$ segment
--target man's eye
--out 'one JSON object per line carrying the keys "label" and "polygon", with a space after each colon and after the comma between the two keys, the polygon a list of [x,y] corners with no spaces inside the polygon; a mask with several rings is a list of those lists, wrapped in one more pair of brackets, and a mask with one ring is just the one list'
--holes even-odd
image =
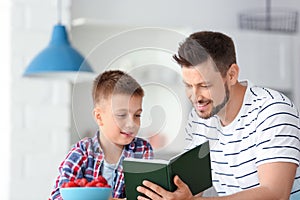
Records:
{"label": "man's eye", "polygon": [[141,114],[137,114],[134,116],[140,118],[141,116]]}
{"label": "man's eye", "polygon": [[207,88],[211,87],[211,85],[201,85],[202,88]]}

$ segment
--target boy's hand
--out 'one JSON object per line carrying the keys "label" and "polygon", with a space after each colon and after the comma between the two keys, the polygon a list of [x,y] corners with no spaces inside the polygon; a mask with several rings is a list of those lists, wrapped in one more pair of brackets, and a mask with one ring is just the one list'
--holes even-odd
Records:
{"label": "boy's hand", "polygon": [[[137,187],[137,191],[146,195],[149,199],[156,200],[182,200],[192,200],[193,196],[187,185],[177,176],[174,177],[174,182],[177,187],[176,191],[172,192],[167,191],[161,187],[149,181],[143,181],[143,185],[147,187],[147,188],[141,186]],[[147,200],[148,198],[143,197],[139,195],[138,200]]]}

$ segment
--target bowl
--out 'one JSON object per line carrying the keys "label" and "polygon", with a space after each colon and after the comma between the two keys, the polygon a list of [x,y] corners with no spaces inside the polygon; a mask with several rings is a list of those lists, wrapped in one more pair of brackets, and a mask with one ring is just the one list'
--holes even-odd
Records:
{"label": "bowl", "polygon": [[60,193],[64,200],[109,200],[112,194],[112,188],[100,187],[70,187],[66,188],[60,188]]}

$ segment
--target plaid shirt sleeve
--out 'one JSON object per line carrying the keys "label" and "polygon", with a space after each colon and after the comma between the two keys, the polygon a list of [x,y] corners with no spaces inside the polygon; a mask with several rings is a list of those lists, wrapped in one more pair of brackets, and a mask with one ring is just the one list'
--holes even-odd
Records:
{"label": "plaid shirt sleeve", "polygon": [[62,200],[59,189],[61,185],[65,182],[73,181],[74,180],[78,178],[82,178],[83,176],[83,171],[85,171],[84,167],[87,160],[87,157],[82,148],[83,145],[80,142],[75,145],[74,146],[67,155],[63,162],[60,164],[59,169],[59,175],[56,180],[52,191],[49,200]]}

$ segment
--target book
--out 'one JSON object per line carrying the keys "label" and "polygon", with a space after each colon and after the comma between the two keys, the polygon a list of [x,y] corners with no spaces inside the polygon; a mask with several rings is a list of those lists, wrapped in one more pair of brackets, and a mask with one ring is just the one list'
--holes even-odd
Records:
{"label": "book", "polygon": [[173,181],[174,176],[177,175],[188,185],[193,195],[195,195],[207,189],[212,186],[211,170],[210,155],[209,144],[210,143],[206,142],[180,154],[175,156],[168,160],[156,159],[151,159],[125,158],[123,161],[123,165],[125,184],[125,188],[126,196],[127,200],[133,200],[137,199],[137,196],[145,196],[136,190],[137,187],[142,185],[143,180],[148,180],[162,187],[167,190],[172,192],[176,190],[176,187]]}

